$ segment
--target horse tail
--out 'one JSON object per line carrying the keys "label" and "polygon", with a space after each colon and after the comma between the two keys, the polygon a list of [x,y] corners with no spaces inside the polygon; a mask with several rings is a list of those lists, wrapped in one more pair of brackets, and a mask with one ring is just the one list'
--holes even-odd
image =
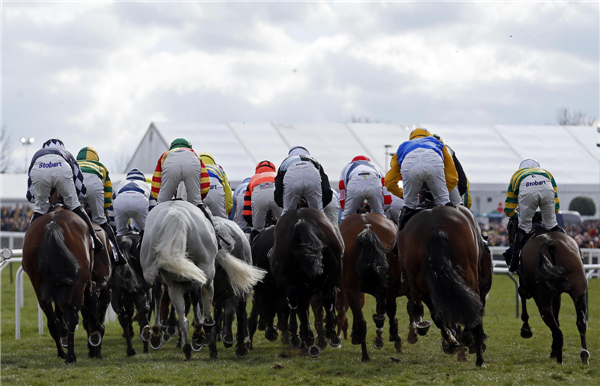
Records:
{"label": "horse tail", "polygon": [[381,241],[377,234],[370,229],[370,225],[357,236],[357,246],[360,251],[359,257],[356,266],[356,271],[363,282],[364,288],[367,292],[372,293],[387,289],[387,279],[389,268],[389,263],[386,256],[388,249]]}
{"label": "horse tail", "polygon": [[[116,266],[115,269],[115,273],[117,280],[121,282],[124,289],[129,292],[135,292],[139,286],[137,275],[135,273],[131,264],[131,259],[129,256],[128,260],[128,264]],[[120,249],[124,255],[131,256],[130,253],[133,243],[132,238],[125,236],[118,239]]]}
{"label": "horse tail", "polygon": [[546,250],[549,252],[550,256],[554,256],[556,245],[555,241],[551,239],[548,239],[541,245],[537,260],[536,271],[536,276],[544,280],[545,284],[554,292],[558,291],[562,292],[568,290],[569,284],[568,277],[564,274],[565,272],[562,267],[555,266],[546,258],[545,254]]}
{"label": "horse tail", "polygon": [[319,236],[320,231],[311,223],[299,218],[292,232],[292,239],[290,249],[293,256],[297,257],[300,262],[302,268],[307,275],[311,278],[323,274],[323,258],[322,251],[326,246]]}
{"label": "horse tail", "polygon": [[190,281],[196,281],[202,284],[206,283],[207,279],[203,271],[192,262],[187,256],[187,234],[191,227],[191,223],[186,214],[177,208],[171,207],[164,218],[158,232],[158,242],[155,248],[156,254],[156,260],[158,268],[177,275],[180,279]]}
{"label": "horse tail", "polygon": [[237,296],[243,293],[249,293],[256,284],[263,279],[267,272],[264,270],[253,266],[235,257],[224,249],[220,249],[216,257],[216,262],[224,269],[227,274],[235,295]]}
{"label": "horse tail", "polygon": [[442,316],[445,322],[449,324],[463,324],[467,328],[475,327],[481,323],[481,315],[482,305],[479,296],[470,288],[459,274],[453,263],[453,254],[448,235],[440,229],[436,229],[427,241],[425,269],[427,282],[430,289],[431,298],[437,314]]}
{"label": "horse tail", "polygon": [[38,270],[43,278],[43,282],[41,288],[41,298],[46,301],[50,300],[62,305],[71,303],[73,294],[73,286],[79,282],[79,265],[76,258],[66,245],[64,232],[60,225],[53,220],[45,226],[43,242],[38,257]]}

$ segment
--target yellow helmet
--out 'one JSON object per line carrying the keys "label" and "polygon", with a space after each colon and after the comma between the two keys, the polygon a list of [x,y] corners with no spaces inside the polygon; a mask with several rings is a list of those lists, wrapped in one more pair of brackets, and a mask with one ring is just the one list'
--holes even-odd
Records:
{"label": "yellow helmet", "polygon": [[421,128],[417,128],[410,133],[409,140],[410,140],[418,138],[427,137],[431,136],[431,134],[427,129]]}
{"label": "yellow helmet", "polygon": [[209,153],[203,153],[199,155],[205,165],[208,164],[216,164],[216,163],[213,156]]}
{"label": "yellow helmet", "polygon": [[99,157],[97,151],[91,147],[83,147],[79,152],[77,156],[77,160],[86,160],[99,161]]}

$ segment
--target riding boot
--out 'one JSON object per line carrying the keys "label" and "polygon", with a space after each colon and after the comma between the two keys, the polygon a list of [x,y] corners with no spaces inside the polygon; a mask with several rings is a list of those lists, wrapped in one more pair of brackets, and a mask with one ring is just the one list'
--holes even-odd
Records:
{"label": "riding boot", "polygon": [[141,249],[142,243],[144,235],[144,230],[141,230],[139,234],[140,237],[139,242],[137,247],[140,251]]}
{"label": "riding boot", "polygon": [[510,272],[517,272],[520,264],[520,257],[521,251],[526,241],[526,232],[519,228],[517,231],[513,245],[513,253],[509,269]]}
{"label": "riding boot", "polygon": [[121,252],[115,235],[112,229],[112,228],[106,221],[105,223],[100,225],[100,226],[107,234],[115,249],[117,253],[117,256],[113,256],[114,259],[113,262],[115,266],[124,265],[128,264],[126,260],[123,256]]}
{"label": "riding boot", "polygon": [[257,230],[252,230],[250,234],[250,244],[253,245],[256,240],[256,239],[261,232]]}
{"label": "riding boot", "polygon": [[216,231],[215,225],[212,219],[212,217],[208,212],[204,206],[203,203],[201,203],[196,206],[203,212],[203,213],[205,216],[209,221],[215,230],[215,233],[217,241],[218,250],[222,249],[219,241],[219,237]]}
{"label": "riding boot", "polygon": [[398,232],[400,232],[411,217],[419,211],[416,209],[411,209],[406,206],[404,206],[401,213],[399,220],[399,225]]}
{"label": "riding boot", "polygon": [[42,216],[43,216],[43,214],[36,212],[34,212],[31,219],[29,224],[31,225],[36,219]]}
{"label": "riding boot", "polygon": [[98,253],[104,249],[104,245],[98,238],[96,234],[92,223],[89,217],[82,207],[78,205],[78,207],[72,210],[76,214],[85,221],[88,226],[92,238],[94,243],[94,252]]}
{"label": "riding boot", "polygon": [[565,230],[561,227],[558,225],[557,225],[551,229],[550,228],[550,232],[560,232],[564,234],[566,234]]}

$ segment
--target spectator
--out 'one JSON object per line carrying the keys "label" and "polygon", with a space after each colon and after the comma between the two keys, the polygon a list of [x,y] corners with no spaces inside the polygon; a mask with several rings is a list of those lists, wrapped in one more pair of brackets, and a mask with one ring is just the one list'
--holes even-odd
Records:
{"label": "spectator", "polygon": [[30,219],[33,213],[33,208],[27,204],[8,205],[0,207],[1,219],[1,223],[0,230],[6,232],[24,232],[28,227]]}

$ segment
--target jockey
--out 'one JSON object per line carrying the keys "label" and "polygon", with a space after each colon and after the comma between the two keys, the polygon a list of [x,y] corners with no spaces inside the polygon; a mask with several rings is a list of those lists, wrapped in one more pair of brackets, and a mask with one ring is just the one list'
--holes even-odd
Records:
{"label": "jockey", "polygon": [[251,228],[243,217],[245,193],[246,189],[251,179],[250,177],[243,180],[243,182],[236,187],[233,193],[233,204],[232,209],[228,217],[231,220],[237,223],[244,233],[250,233]]}
{"label": "jockey", "polygon": [[281,209],[274,201],[276,169],[272,162],[266,160],[260,162],[255,169],[256,173],[251,179],[244,195],[244,205],[243,216],[245,220],[252,228],[250,235],[251,243],[255,240],[256,236],[264,230],[265,226],[267,211],[271,210],[276,220],[281,216]]}
{"label": "jockey", "polygon": [[353,158],[351,162],[345,166],[341,173],[339,182],[340,200],[340,205],[343,211],[342,220],[357,211],[365,199],[371,207],[371,213],[376,213],[384,216],[384,210],[392,203],[392,197],[387,191],[383,172],[366,156],[360,155]]}
{"label": "jockey", "polygon": [[[468,193],[468,180],[465,173],[463,168],[456,156],[456,153],[447,145],[445,145],[451,155],[458,174],[458,183],[456,187],[449,191],[450,200],[453,204],[457,206],[464,203],[464,197],[465,193]],[[432,136],[437,139],[444,144],[443,139],[439,135],[435,134]]]}
{"label": "jockey", "polygon": [[[557,186],[553,177],[547,170],[541,168],[538,162],[533,159],[524,159],[520,164],[518,169],[512,176],[507,192],[504,211],[508,217],[517,216],[519,225],[513,244],[513,251],[509,269],[511,272],[515,272],[519,265],[519,254],[526,241],[526,236],[532,231],[532,220],[538,206],[541,210],[543,227],[550,232],[557,231],[564,232],[557,222],[556,215],[560,208],[557,192]],[[515,212],[518,205],[519,213]]]}
{"label": "jockey", "polygon": [[[450,201],[449,192],[458,185],[458,177],[456,168],[447,147],[437,139],[431,136],[429,130],[418,128],[411,132],[409,140],[401,144],[393,156],[390,164],[391,168],[385,176],[385,184],[389,192],[405,200],[405,205],[399,223],[399,232],[404,225],[416,211],[419,202],[419,192],[425,182],[430,189],[436,205],[455,206]],[[403,180],[403,189],[398,186],[399,180]]]}
{"label": "jockey", "polygon": [[171,143],[169,151],[163,153],[159,159],[152,179],[151,198],[159,203],[166,201],[172,200],[176,192],[178,186],[182,181],[185,186],[187,197],[187,201],[200,208],[209,221],[213,224],[211,216],[206,210],[202,201],[209,191],[210,186],[210,182],[207,170],[202,161],[194,151],[190,142],[183,138],[177,138]]}
{"label": "jockey", "polygon": [[210,183],[210,189],[204,200],[205,205],[209,208],[212,214],[226,219],[233,206],[232,191],[226,174],[221,166],[215,163],[214,157],[208,153],[204,153],[199,155],[200,157],[206,167],[209,177]]}
{"label": "jockey", "polygon": [[282,215],[288,211],[296,208],[298,202],[303,195],[309,207],[323,211],[323,208],[330,203],[332,196],[329,180],[320,163],[314,158],[310,154],[306,148],[302,146],[295,146],[289,150],[288,156],[282,163],[279,168],[275,181],[275,201],[277,205],[283,208]]}
{"label": "jockey", "polygon": [[81,170],[75,158],[65,149],[62,141],[58,139],[50,139],[44,143],[42,148],[34,154],[28,172],[28,190],[26,196],[29,202],[35,203],[35,207],[31,222],[47,213],[50,208],[49,198],[53,189],[57,190],[58,194],[63,198],[65,207],[71,210],[86,222],[93,240],[95,253],[101,251],[104,247],[102,243],[97,237],[90,219],[81,206],[78,197],[84,198],[87,190]]}
{"label": "jockey", "polygon": [[146,218],[149,211],[150,188],[146,182],[144,174],[138,168],[134,168],[128,172],[125,180],[121,182],[113,193],[113,207],[115,214],[115,218],[117,229],[117,236],[121,236],[126,234],[128,230],[127,226],[129,219],[133,219],[137,225],[140,231],[140,245],[144,234]]}
{"label": "jockey", "polygon": [[112,204],[112,185],[108,170],[99,160],[98,152],[91,147],[84,147],[78,153],[77,158],[83,174],[87,190],[85,197],[79,200],[83,204],[88,203],[91,213],[92,221],[99,225],[106,233],[113,245],[117,253],[114,261],[115,265],[122,265],[127,263],[120,250],[114,233],[107,220],[106,211]]}

